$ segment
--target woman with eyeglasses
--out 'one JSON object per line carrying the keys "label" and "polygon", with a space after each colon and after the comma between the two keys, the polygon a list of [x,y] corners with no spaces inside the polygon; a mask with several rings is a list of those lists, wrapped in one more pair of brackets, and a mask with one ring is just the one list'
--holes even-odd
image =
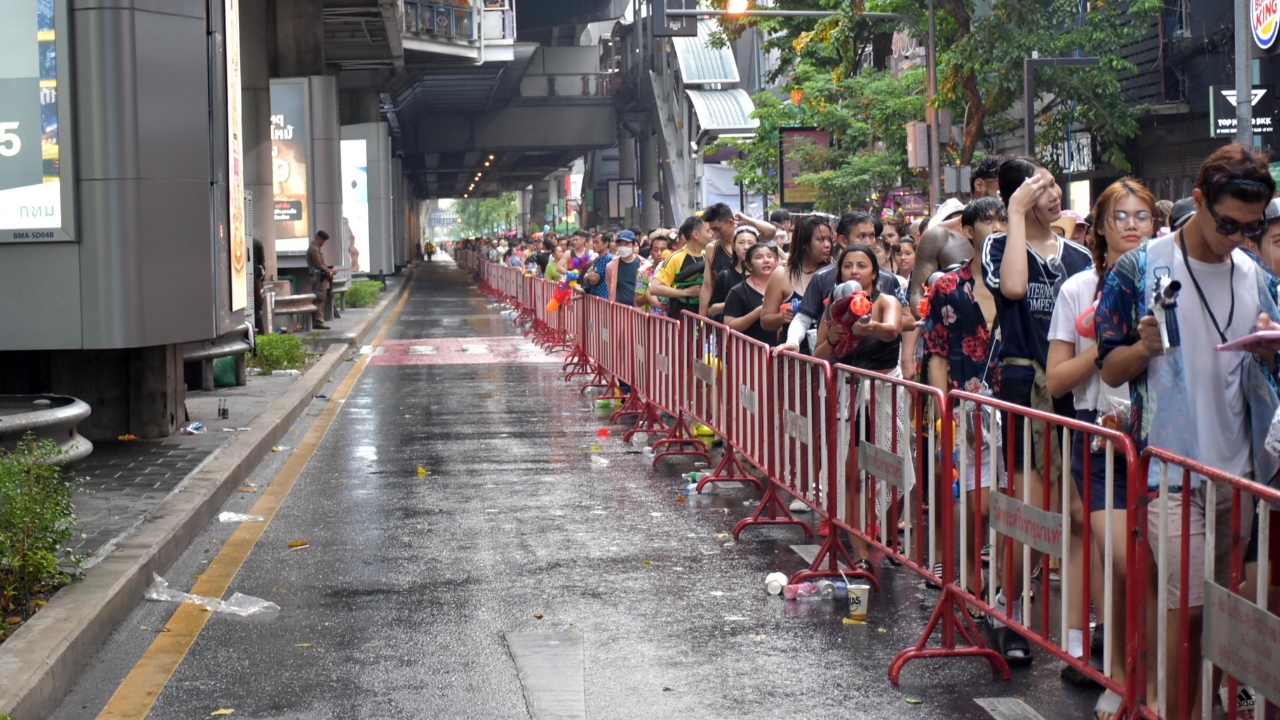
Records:
{"label": "woman with eyeglasses", "polygon": [[[1061,191],[1052,173],[1037,159],[1024,157],[1005,160],[998,170],[999,192],[1008,209],[1008,231],[988,236],[982,247],[983,280],[995,298],[1000,341],[995,352],[1000,371],[997,397],[1011,403],[1043,412],[1073,415],[1069,394],[1055,402],[1047,390],[1045,378],[1052,315],[1058,291],[1067,278],[1092,266],[1092,257],[1087,248],[1055,234],[1052,224],[1062,216]],[[1030,436],[1026,435],[1024,419],[1003,412],[1003,427],[1012,429],[1011,495],[1022,498],[1025,488],[1031,498],[1043,497],[1042,479],[1052,469],[1044,466],[1044,444],[1045,422],[1032,422]],[[1008,562],[1003,539],[998,548],[1001,591],[995,597],[996,610],[1017,622],[1026,624],[1022,597],[1022,543],[1012,542],[1012,562]],[[992,644],[1012,665],[1025,665],[1033,661],[1028,641],[991,616]],[[1031,460],[1031,472],[1024,473],[1024,456]],[[1057,451],[1050,467],[1058,465]]]}
{"label": "woman with eyeglasses", "polygon": [[831,255],[833,232],[826,218],[813,215],[800,219],[796,224],[792,242],[792,253],[787,260],[786,264],[775,269],[766,289],[761,324],[765,331],[776,333],[786,328],[795,316],[796,309],[809,283],[817,272],[829,263]]}
{"label": "woman with eyeglasses", "polygon": [[[1055,397],[1073,396],[1076,420],[1114,429],[1127,428],[1129,402],[1127,385],[1113,388],[1102,383],[1096,362],[1099,355],[1093,317],[1106,275],[1120,257],[1154,235],[1157,211],[1153,194],[1136,179],[1126,177],[1112,184],[1097,199],[1094,215],[1098,220],[1092,230],[1093,268],[1072,276],[1063,283],[1052,315],[1046,377],[1048,390]],[[1110,489],[1105,445],[1087,440],[1084,433],[1072,432],[1071,463],[1073,482],[1071,497],[1071,553],[1068,571],[1070,587],[1078,589],[1064,600],[1068,617],[1068,652],[1076,658],[1084,658],[1083,633],[1089,599],[1102,619],[1107,601],[1102,570],[1107,551],[1107,515],[1111,517],[1110,553],[1112,558],[1111,619],[1104,629],[1101,623],[1094,631],[1094,642],[1105,636],[1112,648],[1111,676],[1124,682],[1124,600],[1126,593],[1127,468],[1123,455],[1115,452]],[[1060,672],[1063,678],[1076,685],[1093,687],[1096,683],[1069,664]],[[1084,537],[1086,482],[1089,498],[1087,517],[1092,531],[1090,557],[1085,556]],[[1082,593],[1085,560],[1094,564],[1089,598]],[[1090,444],[1089,477],[1084,477],[1086,444]]]}

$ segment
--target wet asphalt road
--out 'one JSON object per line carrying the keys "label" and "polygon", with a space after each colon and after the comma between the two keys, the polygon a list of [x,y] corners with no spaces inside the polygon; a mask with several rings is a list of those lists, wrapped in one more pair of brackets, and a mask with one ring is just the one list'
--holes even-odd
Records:
{"label": "wet asphalt road", "polygon": [[[789,545],[805,541],[795,529],[751,529],[734,545],[726,535],[757,496],[743,488],[677,503],[690,464],[674,460],[653,472],[635,448],[595,437],[605,421],[559,374],[559,363],[495,362],[485,354],[463,364],[373,365],[367,367],[317,452],[230,588],[275,601],[283,610],[268,620],[213,615],[148,716],[161,720],[208,717],[217,708],[235,708],[235,718],[527,718],[529,710],[504,633],[576,630],[582,634],[586,717],[594,718],[764,718],[769,717],[988,718],[974,697],[1020,697],[1046,718],[1086,718],[1094,695],[1063,687],[1057,664],[1042,657],[1007,683],[994,679],[985,660],[917,661],[907,666],[900,687],[890,686],[885,672],[895,652],[916,642],[937,597],[904,570],[880,569],[886,591],[872,601],[868,625],[844,626],[845,604],[828,601],[788,602],[763,592],[763,578],[770,571],[794,572],[804,565]],[[388,340],[497,337],[517,334],[448,261],[421,270]],[[172,604],[144,602],[109,639],[55,717],[93,719],[174,610]],[[167,575],[175,587],[186,589],[234,528],[214,522]],[[279,452],[254,474],[254,483],[268,484],[286,458]],[[317,400],[289,435],[295,445],[323,405]],[[590,447],[599,442],[610,467],[593,468]],[[236,496],[225,509],[245,512],[257,496]],[[287,543],[301,539],[310,547],[290,551]]]}

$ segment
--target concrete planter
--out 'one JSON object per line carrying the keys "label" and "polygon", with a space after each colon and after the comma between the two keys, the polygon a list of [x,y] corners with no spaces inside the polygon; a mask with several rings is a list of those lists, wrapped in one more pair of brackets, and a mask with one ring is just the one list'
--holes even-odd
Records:
{"label": "concrete planter", "polygon": [[38,440],[50,440],[57,444],[64,453],[59,459],[60,464],[69,464],[87,457],[93,450],[92,443],[77,433],[77,426],[90,416],[91,409],[87,404],[73,397],[54,395],[0,395],[0,449],[13,449],[26,433],[33,433]]}

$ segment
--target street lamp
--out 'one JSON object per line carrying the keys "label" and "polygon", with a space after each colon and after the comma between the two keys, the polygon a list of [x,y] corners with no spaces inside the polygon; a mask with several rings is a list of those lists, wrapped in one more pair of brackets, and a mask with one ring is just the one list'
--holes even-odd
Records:
{"label": "street lamp", "polygon": [[[938,117],[934,106],[937,87],[936,34],[935,0],[928,0],[928,17],[926,119],[931,131],[931,140],[929,144],[930,208],[936,210],[941,200]],[[750,0],[728,0],[727,10],[677,9],[665,9],[665,15],[672,18],[731,17],[823,18],[834,16],[836,11],[808,10],[769,10],[749,9]],[[897,13],[875,12],[862,12],[857,17],[872,20],[892,20],[906,24],[920,32],[921,28],[912,18]],[[667,0],[652,0],[656,3],[665,3]]]}

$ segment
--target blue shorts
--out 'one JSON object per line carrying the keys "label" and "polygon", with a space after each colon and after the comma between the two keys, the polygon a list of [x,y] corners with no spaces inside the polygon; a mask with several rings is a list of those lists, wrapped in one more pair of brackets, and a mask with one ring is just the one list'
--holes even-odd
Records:
{"label": "blue shorts", "polygon": [[[1106,511],[1106,456],[1105,451],[1092,454],[1090,460],[1090,483],[1089,512]],[[1127,465],[1124,455],[1117,447],[1114,452],[1113,500],[1112,505],[1113,510],[1127,510]],[[1084,471],[1085,433],[1072,432],[1071,470],[1076,487],[1083,503],[1085,497],[1083,475]],[[1076,410],[1076,420],[1092,424],[1096,422],[1097,412],[1090,410]]]}

